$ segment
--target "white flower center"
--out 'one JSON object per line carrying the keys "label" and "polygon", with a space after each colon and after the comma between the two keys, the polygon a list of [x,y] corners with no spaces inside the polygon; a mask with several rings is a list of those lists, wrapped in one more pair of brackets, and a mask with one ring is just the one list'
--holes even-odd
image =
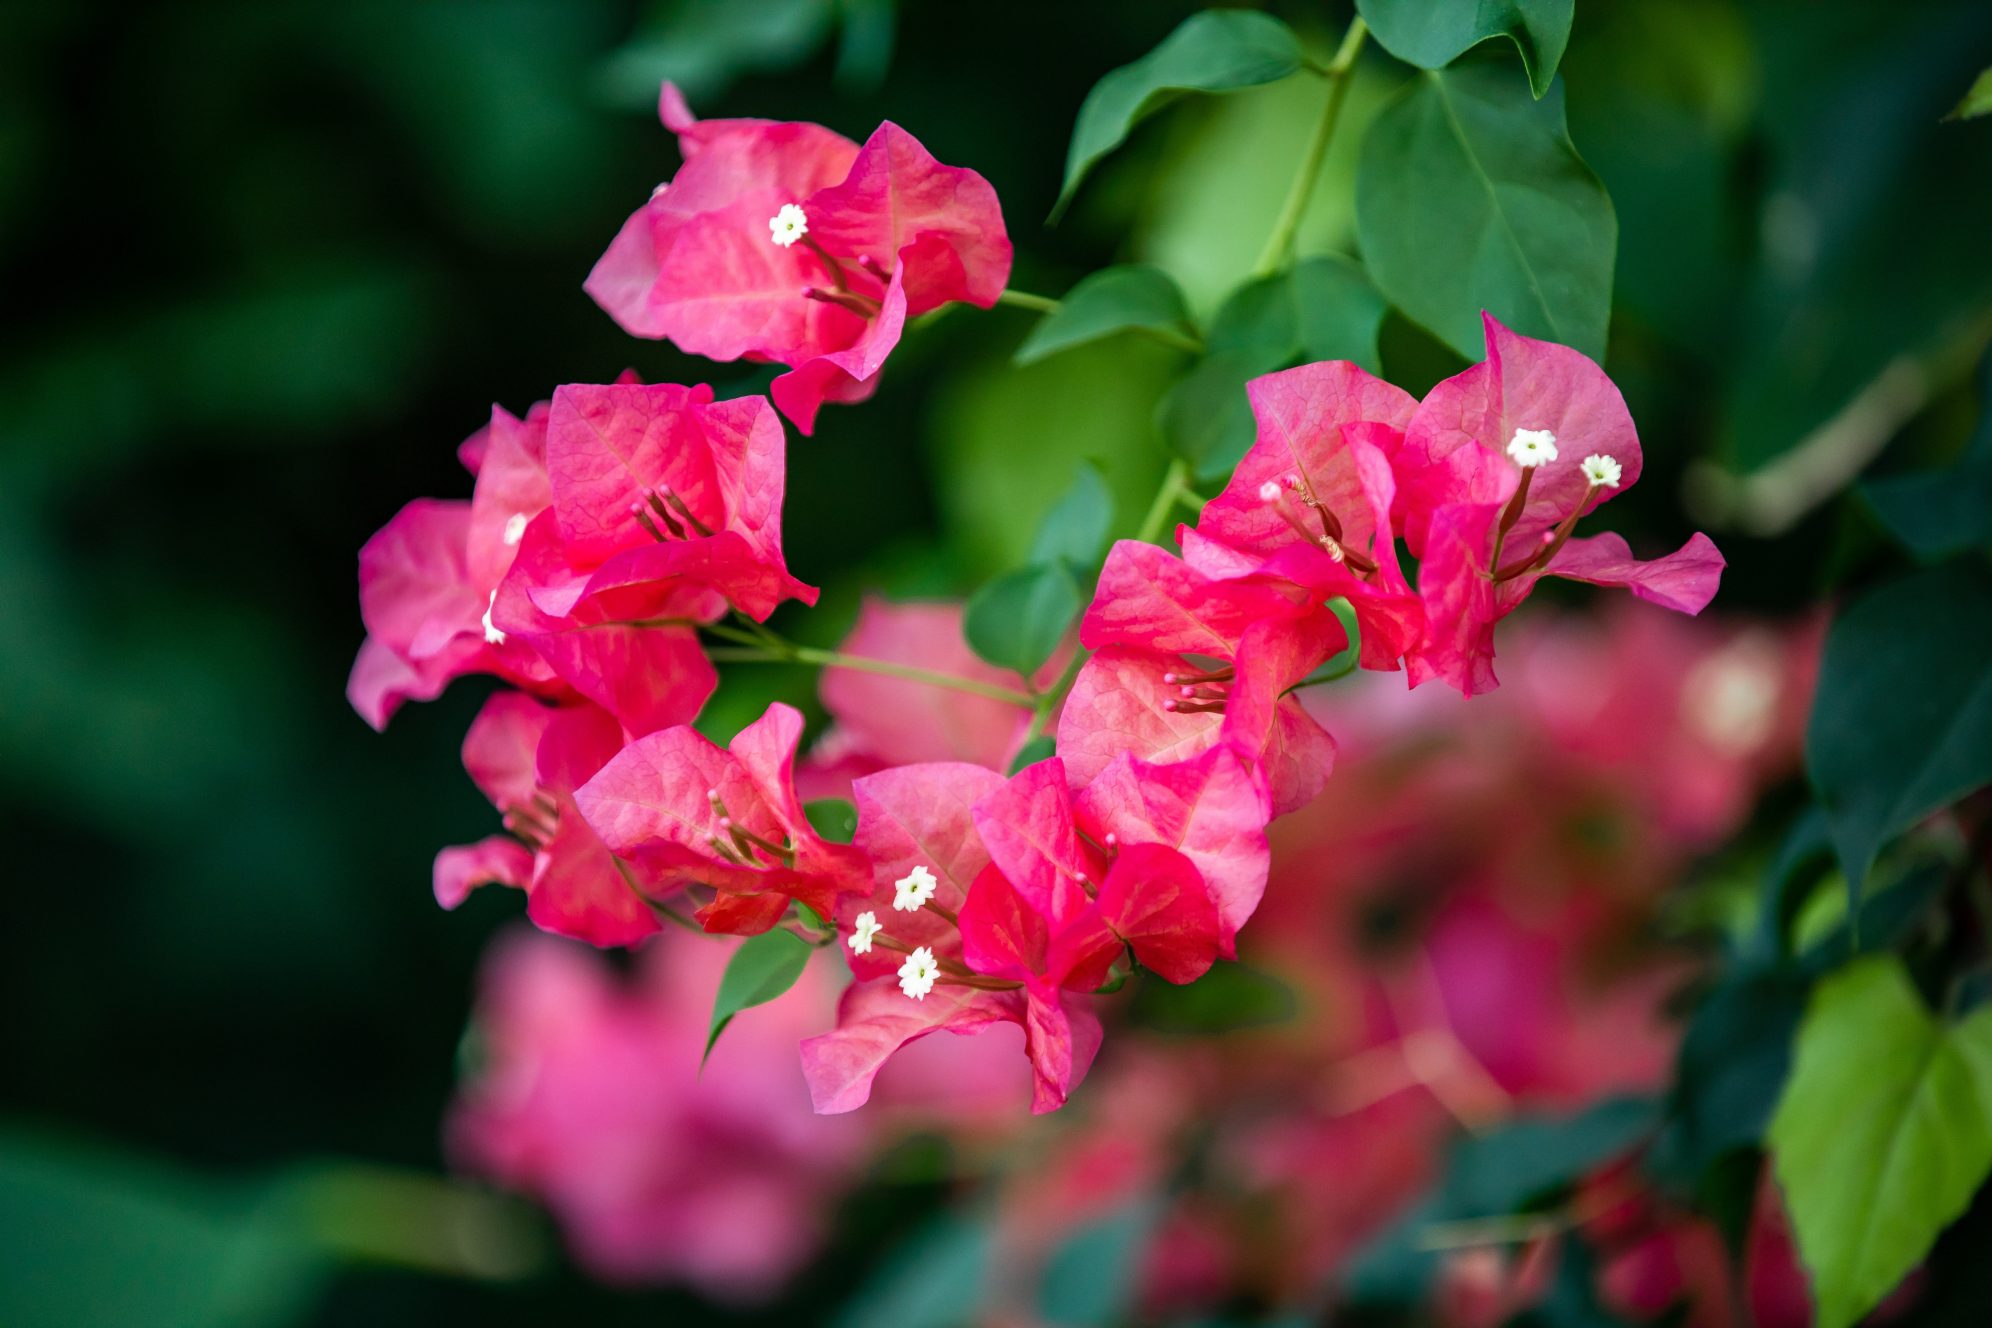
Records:
{"label": "white flower center", "polygon": [[779,246],[787,248],[808,233],[807,217],[802,208],[793,203],[783,205],[769,223],[772,239]]}
{"label": "white flower center", "polygon": [[1558,458],[1555,435],[1550,430],[1536,430],[1517,428],[1506,449],[1508,456],[1524,468],[1530,468],[1554,461]]}
{"label": "white flower center", "polygon": [[487,643],[494,645],[503,644],[506,639],[506,633],[494,626],[492,619],[492,610],[495,606],[496,589],[494,588],[481,619],[484,636]]}
{"label": "white flower center", "polygon": [[853,932],[848,941],[852,953],[865,954],[871,951],[874,939],[883,928],[873,911],[866,911],[859,914],[855,920]]}
{"label": "white flower center", "polygon": [[1282,494],[1282,487],[1277,481],[1269,480],[1261,485],[1258,490],[1259,499],[1263,502],[1268,504],[1277,502]]}
{"label": "white flower center", "polygon": [[521,540],[529,519],[524,512],[512,514],[507,520],[502,533],[503,543],[508,547],[517,545]]}
{"label": "white flower center", "polygon": [[893,908],[897,911],[917,911],[933,898],[937,891],[938,881],[932,872],[923,865],[916,864],[907,874],[896,882]]}
{"label": "white flower center", "polygon": [[938,964],[930,947],[917,947],[898,969],[899,984],[903,993],[910,998],[922,1000],[931,992],[936,983],[939,973]]}
{"label": "white flower center", "polygon": [[1584,458],[1580,467],[1586,479],[1592,486],[1618,488],[1622,479],[1622,467],[1614,457],[1602,454],[1593,454]]}

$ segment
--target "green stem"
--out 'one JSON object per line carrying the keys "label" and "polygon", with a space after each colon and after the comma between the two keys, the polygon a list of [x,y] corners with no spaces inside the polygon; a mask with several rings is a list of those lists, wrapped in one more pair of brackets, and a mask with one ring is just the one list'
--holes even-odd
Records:
{"label": "green stem", "polygon": [[998,304],[1030,310],[1043,314],[1049,314],[1057,311],[1060,307],[1060,302],[1055,299],[1010,288],[1000,291],[997,297]]}
{"label": "green stem", "polygon": [[1181,457],[1172,461],[1134,539],[1139,542],[1155,542],[1162,531],[1169,513],[1184,492],[1187,479],[1187,464]]}
{"label": "green stem", "polygon": [[1023,736],[1020,746],[1026,746],[1042,734],[1053,710],[1070,689],[1090,653],[1082,648],[1075,650],[1072,658],[1059,678],[1039,696],[1032,718]]}
{"label": "green stem", "polygon": [[[1144,326],[1131,326],[1124,329],[1190,354],[1203,354],[1204,344],[1199,338],[1168,327]],[[1006,287],[997,297],[997,303],[1048,315],[1056,312],[1062,307],[1059,300]]]}
{"label": "green stem", "polygon": [[1277,272],[1284,263],[1312,195],[1314,185],[1329,146],[1349,84],[1348,74],[1367,34],[1367,26],[1359,16],[1353,20],[1333,60],[1322,73],[1330,84],[1323,113],[1307,146],[1303,160],[1280,213],[1255,266],[1253,277],[1265,277]]}
{"label": "green stem", "polygon": [[850,655],[842,652],[797,645],[788,657],[799,662],[826,667],[840,667],[895,677],[907,681],[956,690],[1024,707],[1033,707],[1038,699],[1026,692],[957,675],[873,658]]}

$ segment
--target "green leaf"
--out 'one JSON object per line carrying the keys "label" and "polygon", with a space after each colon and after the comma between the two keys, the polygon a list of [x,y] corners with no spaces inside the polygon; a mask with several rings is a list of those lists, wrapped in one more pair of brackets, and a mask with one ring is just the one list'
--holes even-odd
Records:
{"label": "green leaf", "polygon": [[1521,1214],[1542,1196],[1570,1185],[1595,1168],[1630,1149],[1658,1126],[1658,1112],[1652,1100],[1616,1097],[1571,1115],[1522,1116],[1489,1133],[1464,1137],[1453,1149],[1444,1188],[1448,1221]]}
{"label": "green leaf", "polygon": [[1375,373],[1381,369],[1376,338],[1387,306],[1359,267],[1337,256],[1321,256],[1302,261],[1288,271],[1248,282],[1231,293],[1212,320],[1207,356],[1169,390],[1158,406],[1157,423],[1172,450],[1192,463],[1197,480],[1212,481],[1225,478],[1254,440],[1255,426],[1245,388],[1251,379],[1305,360],[1350,359]]}
{"label": "green leaf", "polygon": [[1979,425],[1957,463],[1941,470],[1887,477],[1863,483],[1860,491],[1892,534],[1921,561],[1933,562],[1992,543],[1992,353],[1988,353],[1979,365],[1981,413]]}
{"label": "green leaf", "polygon": [[790,931],[778,928],[744,940],[729,960],[717,992],[708,1037],[702,1060],[707,1058],[721,1033],[737,1013],[776,999],[792,987],[805,968],[814,947]]}
{"label": "green leaf", "polygon": [[1132,1014],[1137,1022],[1164,1033],[1214,1035],[1286,1022],[1293,1018],[1298,1007],[1294,991],[1277,977],[1241,963],[1220,961],[1200,980],[1180,987],[1150,977],[1139,984],[1133,1003]]}
{"label": "green leaf", "polygon": [[1016,352],[1015,362],[1020,365],[1032,363],[1056,352],[1132,328],[1174,327],[1188,321],[1188,312],[1180,288],[1164,270],[1149,264],[1109,267],[1085,276],[1060,300],[1058,309],[1042,318]]}
{"label": "green leaf", "polygon": [[1534,95],[1540,99],[1548,90],[1569,39],[1575,0],[1357,0],[1356,8],[1381,45],[1395,57],[1425,69],[1440,69],[1476,44],[1498,37],[1509,37],[1520,51]]}
{"label": "green leaf", "polygon": [[1081,107],[1068,152],[1064,181],[1051,216],[1056,221],[1093,165],[1122,142],[1135,125],[1184,93],[1230,91],[1274,82],[1299,70],[1303,56],[1298,42],[1286,25],[1267,15],[1245,10],[1209,10],[1190,16],[1148,54],[1107,74],[1092,88]]}
{"label": "green leaf", "polygon": [[1142,1257],[1165,1210],[1154,1197],[1145,1196],[1077,1229],[1049,1256],[1038,1291],[1041,1316],[1047,1324],[1085,1326],[1126,1322],[1132,1314]]}
{"label": "green leaf", "polygon": [[1101,560],[1110,533],[1114,503],[1098,468],[1090,462],[1081,462],[1072,485],[1046,516],[1036,534],[1028,560],[1033,566],[1063,562],[1078,571],[1089,571]]}
{"label": "green leaf", "polygon": [[1013,759],[1007,772],[1010,775],[1015,775],[1025,768],[1038,762],[1049,758],[1056,753],[1055,736],[1046,734],[1036,737],[1022,747]]}
{"label": "green leaf", "polygon": [[1969,119],[1992,113],[1992,66],[1980,72],[1962,99],[1944,118],[1951,120]]}
{"label": "green leaf", "polygon": [[1481,356],[1483,308],[1522,334],[1564,343],[1602,361],[1610,306],[1617,224],[1609,196],[1569,141],[1560,88],[1536,102],[1497,65],[1471,65],[1415,78],[1379,115],[1366,136],[1359,164],[1356,204],[1359,241],[1371,275],[1386,299],[1465,357]]}
{"label": "green leaf", "polygon": [[1835,621],[1827,640],[1806,740],[1807,769],[1829,821],[1831,837],[1855,897],[1881,846],[1898,833],[1992,780],[1992,583],[1980,568],[1954,562],[1886,585],[1858,600]]}
{"label": "green leaf", "polygon": [[1245,385],[1269,369],[1263,358],[1252,352],[1229,351],[1211,353],[1169,389],[1157,406],[1157,424],[1171,450],[1190,463],[1194,477],[1200,482],[1219,480],[1227,476],[1254,441],[1255,429]]}
{"label": "green leaf", "polygon": [[1799,1031],[1793,1072],[1768,1133],[1775,1174],[1785,1193],[1801,1257],[1810,1272],[1819,1328],[1847,1328],[1880,1301],[1925,1255],[1939,1232],[1962,1212],[1992,1164],[1992,1008],[1982,1008],[1960,1023],[1946,1026],[1931,1016],[1898,960],[1881,956],[1860,961],[1820,983]]}
{"label": "green leaf", "polygon": [[836,1328],[869,1328],[886,1323],[894,1328],[952,1328],[978,1322],[990,1270],[993,1229],[986,1215],[943,1212],[888,1256],[832,1321]]}
{"label": "green leaf", "polygon": [[968,645],[984,660],[1027,677],[1049,660],[1082,605],[1082,590],[1069,567],[1062,563],[1034,565],[1007,573],[984,585],[967,603],[963,628]]}
{"label": "green leaf", "polygon": [[850,844],[854,838],[857,822],[857,811],[850,801],[838,798],[815,799],[804,804],[804,813],[812,828],[826,841],[843,844]]}

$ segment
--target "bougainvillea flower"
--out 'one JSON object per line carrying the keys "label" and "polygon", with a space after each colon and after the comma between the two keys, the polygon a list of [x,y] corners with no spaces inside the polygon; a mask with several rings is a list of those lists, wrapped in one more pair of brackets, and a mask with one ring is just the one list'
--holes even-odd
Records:
{"label": "bougainvillea flower", "polygon": [[1361,628],[1360,662],[1367,668],[1395,669],[1404,652],[1417,644],[1422,630],[1422,608],[1399,567],[1391,514],[1396,489],[1390,462],[1418,405],[1409,394],[1344,360],[1306,365],[1255,379],[1247,386],[1258,434],[1224,490],[1202,508],[1194,539],[1184,539],[1185,560],[1207,575],[1270,574],[1290,578],[1320,599],[1340,596],[1348,598]]}
{"label": "bougainvillea flower", "polygon": [[[826,796],[848,796],[849,779],[899,765],[959,760],[1000,770],[1008,766],[1030,725],[1030,710],[1012,703],[855,669],[834,667],[823,670],[818,690],[834,724],[812,750],[808,764]],[[867,596],[851,632],[840,645],[841,653],[965,677],[999,686],[1016,686],[1016,676],[983,661],[966,646],[962,631],[962,605],[948,602],[895,603]]]}
{"label": "bougainvillea flower", "polygon": [[1121,540],[1109,554],[1095,599],[1081,623],[1081,641],[1096,652],[1076,678],[1058,725],[1058,749],[1075,784],[1086,785],[1124,752],[1157,764],[1188,760],[1222,742],[1265,775],[1276,815],[1291,811],[1317,794],[1333,762],[1334,742],[1288,691],[1348,644],[1339,620],[1289,581],[1271,577],[1212,578],[1153,545]]}
{"label": "bougainvillea flower", "polygon": [[804,721],[794,708],[777,703],[722,749],[688,726],[665,730],[634,740],[577,791],[576,800],[583,814],[612,851],[669,882],[707,885],[717,893],[695,914],[707,931],[757,935],[779,923],[793,899],[830,919],[844,897],[869,893],[872,877],[863,851],[823,840],[811,826],[794,791],[793,764]]}
{"label": "bougainvillea flower", "polygon": [[548,406],[540,402],[522,420],[495,406],[489,424],[461,444],[460,455],[477,477],[470,502],[419,499],[409,503],[361,548],[359,578],[362,616],[369,633],[348,683],[348,699],[367,722],[379,730],[403,701],[434,699],[456,676],[490,672],[522,686],[551,691],[554,674],[527,642],[507,640],[489,621],[497,587],[510,566],[526,526],[549,502],[544,461]]}
{"label": "bougainvillea flower", "polygon": [[1641,598],[1685,613],[1697,613],[1714,595],[1724,562],[1712,543],[1699,532],[1674,554],[1649,563],[1636,560],[1618,535],[1571,539],[1577,520],[1637,479],[1644,458],[1622,395],[1595,363],[1572,348],[1517,335],[1486,314],[1487,359],[1434,387],[1409,421],[1395,459],[1398,519],[1410,551],[1420,558],[1419,582],[1427,621],[1427,639],[1407,660],[1413,685],[1438,676],[1470,696],[1498,685],[1493,668],[1493,624],[1516,608],[1544,574],[1626,588]]}
{"label": "bougainvillea flower", "polygon": [[619,1282],[683,1282],[731,1302],[767,1300],[816,1253],[832,1229],[834,1203],[861,1174],[875,1123],[814,1116],[795,1070],[795,1042],[831,1016],[836,984],[831,967],[812,964],[789,991],[734,1022],[703,1064],[709,1008],[731,948],[675,930],[644,945],[627,980],[596,957],[548,938],[526,935],[502,939],[485,963],[474,1025],[479,1056],[459,1088],[448,1122],[448,1150],[456,1166],[543,1200],[579,1261],[596,1275]]}
{"label": "bougainvillea flower", "polygon": [[1196,867],[1217,910],[1219,955],[1235,957],[1235,935],[1256,909],[1266,886],[1270,858],[1265,831],[1272,814],[1269,793],[1262,779],[1229,748],[1221,745],[1183,762],[1153,763],[1123,752],[1075,795],[1076,824],[1094,843],[1159,844],[1180,852]]}
{"label": "bougainvillea flower", "polygon": [[463,744],[463,762],[473,781],[502,814],[509,835],[440,851],[434,866],[434,893],[444,908],[455,909],[478,884],[499,883],[526,890],[528,918],[547,931],[602,946],[631,945],[658,930],[659,922],[646,897],[663,898],[654,878],[638,866],[618,862],[576,810],[572,791],[609,761],[623,744],[623,730],[609,714],[587,703],[553,707],[519,692],[501,692],[490,698],[474,720]]}
{"label": "bougainvillea flower", "polygon": [[771,388],[776,405],[807,434],[823,401],[861,401],[874,390],[879,369],[899,338],[905,320],[955,300],[991,307],[1008,280],[1012,250],[994,191],[980,174],[938,163],[911,135],[888,121],[861,146],[814,124],[744,119],[697,121],[674,86],[666,83],[660,96],[660,119],[678,138],[684,164],[625,224],[586,280],[586,290],[627,332],[669,340],[685,351],[719,360],[747,359],[790,366]]}
{"label": "bougainvillea flower", "polygon": [[875,883],[870,899],[847,902],[838,919],[858,982],[845,997],[836,1031],[804,1043],[804,1064],[819,1111],[849,1111],[867,1100],[873,1075],[897,1049],[932,1032],[978,1033],[1006,1022],[1022,1025],[1035,1081],[1033,1109],[1042,1113],[1062,1105],[1091,1062],[1101,1032],[1086,995],[1101,987],[1126,951],[1169,981],[1188,982],[1206,971],[1218,953],[1218,909],[1194,861],[1175,848],[1158,842],[1088,844],[1077,830],[1065,771],[1056,758],[1027,768],[1008,781],[984,768],[954,762],[902,767],[857,780],[858,844],[871,859]]}

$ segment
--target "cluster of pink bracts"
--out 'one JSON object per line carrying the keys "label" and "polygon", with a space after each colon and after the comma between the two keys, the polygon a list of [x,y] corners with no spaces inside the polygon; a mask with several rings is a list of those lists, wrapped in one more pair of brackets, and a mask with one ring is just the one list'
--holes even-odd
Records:
{"label": "cluster of pink bracts", "polygon": [[[1101,1041],[1090,996],[1139,964],[1176,983],[1194,980],[1233,948],[1266,887],[1268,824],[1319,793],[1336,747],[1293,692],[1350,644],[1333,601],[1353,609],[1363,667],[1445,680],[1469,695],[1494,687],[1492,628],[1547,574],[1619,587],[1691,614],[1711,599],[1723,561],[1703,536],[1658,562],[1636,562],[1619,536],[1571,537],[1578,519],[1638,477],[1642,453],[1623,400],[1599,367],[1572,349],[1519,336],[1487,318],[1487,359],[1417,399],[1345,362],[1305,365],[1250,384],[1259,437],[1222,493],[1176,535],[1183,557],[1135,540],[1113,546],[1078,634],[1087,657],[1057,715],[1057,755],[1006,778],[988,765],[946,760],[886,765],[852,784],[859,817],[854,844],[829,843],[811,827],[795,785],[802,716],[778,703],[722,750],[689,726],[717,682],[699,627],[764,621],[782,601],[817,597],[786,568],[780,541],[785,439],[777,408],[807,433],[821,402],[864,399],[908,318],[954,300],[989,306],[1007,282],[1011,250],[992,189],[974,172],[943,166],[890,123],[860,147],[816,126],[744,120],[697,122],[667,86],[662,105],[686,164],[625,226],[588,280],[588,291],[629,330],[716,358],[782,362],[772,397],[716,401],[709,387],[568,384],[520,420],[501,411],[460,450],[476,481],[470,502],[414,501],[362,549],[359,585],[368,633],[348,691],[370,723],[468,673],[492,673],[520,688],[491,698],[464,743],[465,768],[503,814],[507,833],[438,855],[435,892],[447,907],[492,880],[525,889],[536,924],[599,945],[629,945],[658,930],[657,906],[688,898],[707,932],[756,935],[789,919],[835,930],[855,975],[833,1031],[803,1041],[803,1065],[819,1112],[858,1107],[888,1056],[926,1033],[1022,1025],[1040,1112],[1062,1105]],[[1415,589],[1399,566],[1398,538],[1419,562]]]}

